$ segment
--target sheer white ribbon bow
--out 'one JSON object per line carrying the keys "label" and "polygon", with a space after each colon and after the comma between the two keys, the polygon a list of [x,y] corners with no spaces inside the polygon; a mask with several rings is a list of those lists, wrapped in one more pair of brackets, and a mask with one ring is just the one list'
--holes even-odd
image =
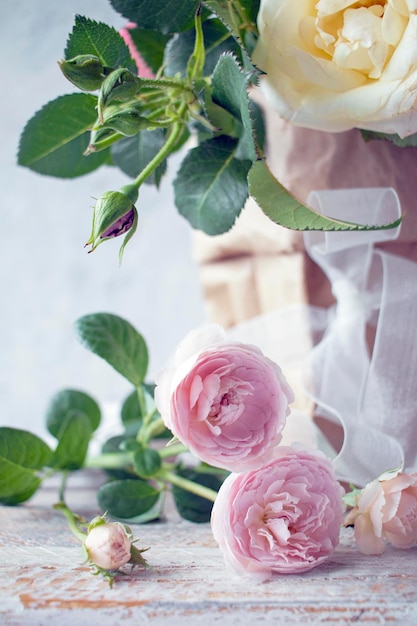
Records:
{"label": "sheer white ribbon bow", "polygon": [[[233,338],[254,343],[284,368],[287,374],[287,368],[300,367],[306,374],[307,390],[317,407],[317,413],[342,425],[344,433],[343,446],[334,459],[337,476],[341,479],[361,486],[388,470],[401,466],[406,471],[417,471],[417,264],[404,258],[387,253],[375,247],[376,243],[397,239],[400,231],[395,229],[355,232],[309,232],[304,234],[307,251],[329,278],[337,304],[328,309],[305,306],[288,308],[254,318],[235,327],[230,333]],[[400,204],[395,190],[378,188],[311,192],[308,202],[313,208],[327,215],[359,223],[380,224],[391,222],[400,216]],[[371,328],[374,335],[372,351],[367,340]]]}
{"label": "sheer white ribbon bow", "polygon": [[[340,478],[362,485],[386,471],[400,466],[407,470],[417,471],[417,264],[404,258],[381,251],[373,244],[394,239],[400,234],[399,228],[390,230],[330,233],[309,232],[305,234],[306,249],[315,262],[321,267],[330,281],[336,302],[323,337],[310,354],[313,385],[311,391],[320,412],[331,419],[339,420],[344,430],[343,446],[335,460],[336,469]],[[322,213],[338,218],[370,224],[388,223],[400,216],[400,203],[394,189],[356,189],[313,192],[308,201],[311,206]],[[375,335],[372,351],[367,344],[368,329],[373,327]]]}

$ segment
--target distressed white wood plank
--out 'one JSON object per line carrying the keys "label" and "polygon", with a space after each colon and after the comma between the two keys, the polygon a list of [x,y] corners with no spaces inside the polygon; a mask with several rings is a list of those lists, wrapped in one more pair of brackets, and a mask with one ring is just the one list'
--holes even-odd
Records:
{"label": "distressed white wood plank", "polygon": [[[129,577],[118,577],[111,590],[102,578],[93,576],[83,563],[80,546],[69,530],[63,515],[51,508],[57,493],[53,490],[44,490],[30,504],[16,508],[4,507],[0,509],[0,622],[13,626],[55,624],[62,626],[77,624],[149,624],[153,626],[187,623],[198,626],[217,623],[239,625],[256,623],[267,624],[351,624],[356,623],[413,625],[417,623],[417,549],[402,551],[389,548],[383,557],[368,557],[359,553],[352,541],[352,532],[348,529],[343,530],[341,544],[331,559],[321,566],[301,575],[278,576],[268,583],[257,585],[230,574],[224,567],[222,556],[213,539],[209,525],[197,525],[181,520],[173,511],[165,521],[132,527],[141,547],[150,547],[147,558],[151,566],[148,570],[136,569]],[[81,481],[72,486],[68,499],[75,509],[74,499],[78,502],[77,510],[88,517],[97,514],[93,489]]]}

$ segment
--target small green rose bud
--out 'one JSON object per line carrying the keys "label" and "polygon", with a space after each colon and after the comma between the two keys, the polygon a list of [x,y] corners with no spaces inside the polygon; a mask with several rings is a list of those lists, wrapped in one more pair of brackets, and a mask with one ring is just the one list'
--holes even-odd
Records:
{"label": "small green rose bud", "polygon": [[110,115],[106,115],[104,119],[104,123],[102,128],[110,128],[125,136],[133,136],[139,132],[146,129],[154,128],[155,124],[147,120],[147,118],[139,114],[137,110],[133,108],[127,108],[111,113]]}
{"label": "small green rose bud", "polygon": [[126,102],[134,98],[139,91],[142,83],[141,79],[125,68],[119,68],[110,73],[103,82],[101,86],[98,101],[98,107],[99,117],[102,121],[104,108],[114,101]]}
{"label": "small green rose bud", "polygon": [[98,57],[94,55],[85,54],[79,55],[71,59],[60,61],[58,64],[65,77],[76,86],[80,89],[86,91],[94,91],[100,88],[105,78],[113,71],[110,67],[104,66]]}
{"label": "small green rose bud", "polygon": [[108,147],[110,141],[120,138],[120,134],[111,128],[103,126],[97,126],[92,129],[90,133],[90,138],[88,146],[84,152],[84,156],[97,152]]}
{"label": "small green rose bud", "polygon": [[90,238],[85,245],[91,245],[91,252],[96,249],[99,244],[108,239],[114,238],[126,233],[127,234],[120,250],[120,259],[125,246],[136,230],[138,219],[137,211],[133,203],[132,196],[120,191],[110,191],[102,194],[97,201],[94,208],[92,231]]}

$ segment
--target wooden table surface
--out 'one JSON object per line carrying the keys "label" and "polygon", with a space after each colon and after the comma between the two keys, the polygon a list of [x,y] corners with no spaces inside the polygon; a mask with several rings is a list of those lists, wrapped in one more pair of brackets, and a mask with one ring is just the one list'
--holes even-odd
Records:
{"label": "wooden table surface", "polygon": [[[360,554],[353,543],[351,529],[343,529],[339,548],[325,564],[302,575],[278,576],[269,582],[257,585],[231,574],[225,569],[222,556],[213,538],[208,524],[199,525],[181,520],[174,511],[163,521],[132,527],[135,536],[140,538],[139,547],[149,547],[146,557],[151,567],[145,570],[135,569],[131,575],[117,578],[111,590],[103,578],[92,575],[84,563],[80,545],[70,531],[62,514],[51,507],[58,496],[54,485],[42,489],[30,502],[18,507],[0,507],[0,624],[11,626],[56,624],[60,626],[86,625],[115,626],[122,624],[162,626],[190,624],[197,626],[259,624],[283,625],[304,624],[417,624],[417,548],[406,551],[390,549],[381,557],[368,557]],[[69,506],[89,519],[98,513],[94,491],[97,475],[81,475],[70,480],[67,498]]]}

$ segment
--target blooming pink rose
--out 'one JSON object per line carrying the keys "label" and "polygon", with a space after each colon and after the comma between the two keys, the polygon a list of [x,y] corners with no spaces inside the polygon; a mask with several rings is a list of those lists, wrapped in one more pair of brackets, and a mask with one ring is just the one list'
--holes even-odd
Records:
{"label": "blooming pink rose", "polygon": [[380,554],[384,552],[386,541],[398,548],[407,549],[417,543],[417,474],[398,473],[387,479],[382,477],[367,484],[358,497],[357,506],[350,511],[345,521],[345,525],[354,524],[355,539],[360,550],[366,554]]}
{"label": "blooming pink rose", "polygon": [[201,330],[190,333],[178,349],[174,368],[163,372],[157,377],[156,404],[168,429],[199,458],[211,465],[234,471],[244,471],[257,468],[272,458],[274,449],[282,438],[281,434],[293,395],[279,367],[254,346],[236,342],[228,342],[224,330],[215,324]]}
{"label": "blooming pink rose", "polygon": [[117,570],[128,562],[131,557],[131,545],[132,541],[122,524],[116,522],[114,523],[102,523],[95,526],[90,530],[84,543],[88,556],[90,562],[101,568],[108,570]]}
{"label": "blooming pink rose", "polygon": [[322,563],[334,550],[338,544],[343,510],[343,491],[335,476],[331,461],[318,451],[312,452],[301,451],[290,447],[280,446],[277,451],[277,458],[257,471],[239,474],[230,474],[222,484],[212,510],[211,522],[213,534],[220,547],[227,565],[238,574],[256,579],[260,582],[271,578],[274,573],[285,574],[304,572]]}

